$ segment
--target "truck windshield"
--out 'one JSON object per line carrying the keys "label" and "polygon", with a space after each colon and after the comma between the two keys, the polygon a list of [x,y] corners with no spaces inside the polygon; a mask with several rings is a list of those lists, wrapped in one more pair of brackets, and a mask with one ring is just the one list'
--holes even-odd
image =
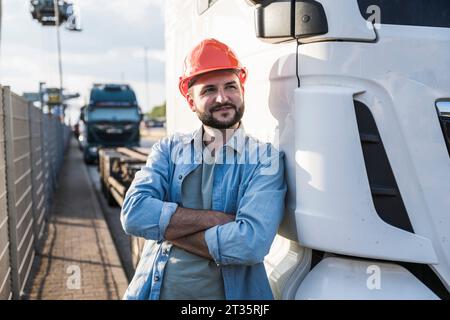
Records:
{"label": "truck windshield", "polygon": [[93,108],[88,111],[87,116],[87,121],[130,121],[137,122],[140,120],[138,110],[137,108]]}
{"label": "truck windshield", "polygon": [[92,91],[91,95],[91,99],[92,103],[104,102],[108,102],[112,101],[117,102],[127,102],[131,104],[135,102],[136,101],[136,97],[133,91],[129,90],[115,90],[113,89],[103,90],[96,89]]}

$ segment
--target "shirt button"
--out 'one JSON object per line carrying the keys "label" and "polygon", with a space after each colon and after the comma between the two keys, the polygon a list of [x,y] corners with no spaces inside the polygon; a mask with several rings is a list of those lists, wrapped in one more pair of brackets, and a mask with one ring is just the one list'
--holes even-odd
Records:
{"label": "shirt button", "polygon": [[178,178],[180,180],[184,177],[181,175],[179,175]]}
{"label": "shirt button", "polygon": [[157,282],[161,279],[160,278],[157,274],[154,278],[154,281]]}
{"label": "shirt button", "polygon": [[164,249],[163,253],[164,255],[168,255],[169,251],[168,249]]}

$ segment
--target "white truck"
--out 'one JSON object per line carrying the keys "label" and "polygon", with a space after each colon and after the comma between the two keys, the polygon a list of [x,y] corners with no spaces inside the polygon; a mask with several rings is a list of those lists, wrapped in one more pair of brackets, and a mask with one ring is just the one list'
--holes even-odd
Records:
{"label": "white truck", "polygon": [[166,52],[167,128],[169,133],[190,131],[200,126],[197,117],[189,109],[177,86],[184,58],[191,48],[204,38],[215,38],[231,46],[249,71],[245,94],[246,110],[243,120],[247,133],[274,144],[286,154],[286,176],[289,187],[285,217],[265,263],[274,296],[280,299],[450,299],[450,2],[446,0],[253,0],[173,0],[166,4]]}

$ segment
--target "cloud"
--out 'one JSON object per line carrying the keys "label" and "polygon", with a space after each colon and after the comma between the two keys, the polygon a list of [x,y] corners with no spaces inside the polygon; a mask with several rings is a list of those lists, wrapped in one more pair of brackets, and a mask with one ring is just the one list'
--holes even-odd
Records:
{"label": "cloud", "polygon": [[151,49],[164,50],[164,26],[162,13],[162,1],[146,1],[142,0],[126,1],[118,0],[114,1],[102,0],[84,0],[78,2],[82,13],[83,33],[65,32],[64,39],[64,47],[71,51],[80,52],[107,51],[119,47],[148,47]]}
{"label": "cloud", "polygon": [[122,1],[98,0],[94,1],[90,0],[78,0],[73,3],[77,3],[79,7],[99,13],[105,13],[105,15],[112,15],[120,17],[128,22],[138,24],[144,22],[150,13],[156,13],[163,17],[162,11],[164,6],[164,0],[144,0]]}
{"label": "cloud", "polygon": [[[79,6],[82,16],[82,32],[71,32],[61,28],[61,38],[64,79],[64,87],[73,92],[79,92],[85,96],[93,82],[128,82],[134,86],[138,96],[144,105],[146,100],[144,62],[144,47],[148,48],[149,97],[149,104],[143,107],[147,109],[164,101],[165,56],[164,41],[164,0],[135,0],[131,1],[115,0],[71,0]],[[46,81],[50,87],[59,85],[56,43],[56,32],[54,27],[44,27],[32,19],[28,9],[29,0],[3,0],[3,14],[2,37],[0,60],[0,80],[3,85],[11,85],[13,90],[19,93],[37,90],[40,81]]]}
{"label": "cloud", "polygon": [[[149,50],[148,49],[147,54],[148,59],[151,59],[156,61],[165,62],[166,60],[166,54],[165,50]],[[134,50],[133,55],[134,58],[139,59],[144,59],[145,55],[145,51],[140,48],[138,50]]]}

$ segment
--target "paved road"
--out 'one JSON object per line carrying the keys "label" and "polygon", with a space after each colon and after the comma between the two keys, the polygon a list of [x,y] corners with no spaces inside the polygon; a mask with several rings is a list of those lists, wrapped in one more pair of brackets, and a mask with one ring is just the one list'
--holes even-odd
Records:
{"label": "paved road", "polygon": [[151,129],[146,129],[141,131],[142,136],[141,141],[141,146],[146,148],[150,148],[155,142],[166,135],[166,129],[164,128],[149,128]]}

